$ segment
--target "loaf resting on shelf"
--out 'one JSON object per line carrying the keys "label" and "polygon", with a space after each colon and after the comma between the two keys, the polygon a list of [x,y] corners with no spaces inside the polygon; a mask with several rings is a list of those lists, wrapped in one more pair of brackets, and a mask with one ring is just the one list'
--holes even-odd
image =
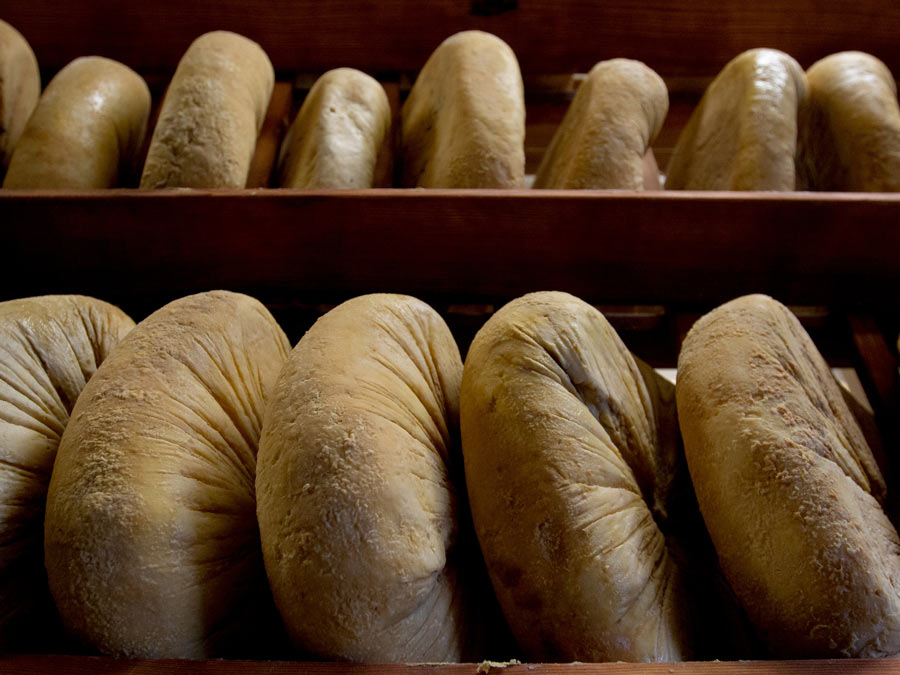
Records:
{"label": "loaf resting on shelf", "polygon": [[0,19],[0,178],[8,166],[12,153],[39,98],[41,90],[40,73],[35,55],[27,41],[15,28]]}
{"label": "loaf resting on shelf", "polygon": [[79,397],[62,439],[50,483],[45,526],[45,550],[49,585],[65,628],[76,638],[102,653],[134,657],[204,658],[218,655],[251,653],[269,615],[275,615],[265,581],[256,520],[254,486],[257,446],[267,392],[273,385],[289,349],[286,338],[267,310],[249,296],[213,291],[169,303],[136,326],[103,363]]}
{"label": "loaf resting on shelf", "polygon": [[142,77],[124,65],[104,57],[92,56],[78,58],[61,70],[47,86],[27,124],[14,152],[3,186],[14,189],[82,189],[119,187],[122,178],[136,174],[147,128],[151,102],[150,92]]}
{"label": "loaf resting on shelf", "polygon": [[274,84],[274,72],[271,62],[258,44],[242,36],[226,31],[215,31],[198,37],[183,56],[168,88],[152,138],[140,183],[143,188],[191,187],[198,188],[245,187],[258,135],[263,124]]}
{"label": "loaf resting on shelf", "polygon": [[52,607],[44,571],[43,528],[48,485],[61,436],[68,423],[73,406],[85,385],[113,348],[135,325],[123,312],[105,302],[81,296],[44,296],[0,303],[0,647],[42,649],[43,645],[32,638],[51,623]]}

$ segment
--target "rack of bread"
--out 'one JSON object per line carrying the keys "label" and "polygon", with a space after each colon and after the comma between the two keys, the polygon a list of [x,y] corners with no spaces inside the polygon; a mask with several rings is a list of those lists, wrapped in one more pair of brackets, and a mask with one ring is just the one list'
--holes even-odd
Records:
{"label": "rack of bread", "polygon": [[896,445],[900,440],[900,227],[900,110],[893,73],[900,73],[900,10],[871,1],[828,10],[782,3],[519,3],[502,0],[427,3],[199,2],[53,4],[38,0],[5,7],[0,15],[0,221],[8,257],[0,276],[0,666],[3,672],[170,672],[415,671],[468,672],[839,672],[887,669],[900,651],[900,545]]}

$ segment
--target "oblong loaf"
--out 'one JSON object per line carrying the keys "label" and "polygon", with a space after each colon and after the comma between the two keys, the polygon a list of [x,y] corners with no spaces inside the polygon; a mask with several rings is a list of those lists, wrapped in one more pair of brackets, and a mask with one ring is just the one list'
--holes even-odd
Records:
{"label": "oblong loaf", "polygon": [[810,90],[808,102],[801,109],[800,145],[804,187],[815,190],[858,191],[900,191],[900,109],[898,105],[896,84],[888,68],[874,56],[860,52],[841,52],[827,57],[815,63],[807,72]]}
{"label": "oblong loaf", "polygon": [[267,598],[256,524],[254,489],[256,453],[266,393],[274,382],[289,349],[285,335],[262,305],[248,296],[218,291],[189,296],[166,305],[139,324],[110,355],[81,394],[62,440],[49,489],[45,530],[45,544],[50,587],[65,627],[77,638],[104,653],[146,658],[200,658],[241,651],[241,642],[260,620],[258,607]]}
{"label": "oblong loaf", "polygon": [[687,460],[698,501],[724,573],[759,632],[777,657],[892,656],[900,650],[900,539],[878,504],[886,489],[870,451],[830,371],[799,322],[786,307],[766,296],[754,295],[733,300],[701,318],[688,333],[678,360],[677,405]]}
{"label": "oblong loaf", "polygon": [[46,626],[47,618],[40,613],[51,609],[43,560],[43,524],[48,485],[61,436],[68,423],[71,410],[85,385],[116,344],[130,331],[134,324],[120,309],[99,300],[80,296],[46,296],[0,302],[0,644],[20,647],[24,632],[36,630],[30,620],[39,618]]}
{"label": "oblong loaf", "polygon": [[579,87],[537,170],[534,187],[556,189],[620,189],[641,190],[644,186],[644,158],[664,122],[668,109],[668,92],[662,79],[643,63],[627,59],[614,59],[596,64]]}
{"label": "oblong loaf", "polygon": [[466,615],[459,571],[457,486],[452,483],[453,466],[460,464],[455,432],[462,365],[456,344],[440,316],[426,304],[407,296],[376,294],[349,300],[319,319],[295,348],[285,366],[266,413],[257,473],[258,513],[266,569],[274,597],[295,646],[317,657],[370,662],[426,662],[459,661],[466,651],[466,631],[474,617]]}
{"label": "oblong loaf", "polygon": [[259,132],[263,124],[274,85],[274,70],[266,54],[258,44],[242,36],[226,31],[214,31],[198,37],[190,46],[180,61],[166,94],[151,141],[140,184],[142,188],[188,187],[193,188],[243,188],[246,183]]}
{"label": "oblong loaf", "polygon": [[524,156],[525,112],[523,82],[516,57],[507,44],[493,35],[479,31],[465,31],[447,38],[430,57],[421,71],[402,109],[402,186],[407,187],[456,188],[521,188],[524,181],[525,160]]}
{"label": "oblong loaf", "polygon": [[650,392],[635,361],[599,311],[566,293],[546,292],[526,295],[501,308],[476,335],[466,358],[461,394],[461,428],[466,478],[474,524],[494,587],[514,635],[530,660],[629,661],[677,661],[693,654],[691,621],[681,573],[667,549],[665,538],[654,520],[654,513],[663,518],[667,492],[671,484],[677,455],[660,443],[661,430]]}
{"label": "oblong loaf", "polygon": [[27,124],[14,152],[4,183],[4,188],[24,189],[109,188],[119,186],[124,178],[134,174],[146,133],[151,101],[149,90],[143,78],[123,64],[98,56],[76,58],[59,72],[47,86]]}
{"label": "oblong loaf", "polygon": [[668,165],[665,187],[669,189],[708,190],[750,190],[793,191],[797,184],[795,162],[797,153],[798,109],[807,96],[806,76],[798,63],[788,55],[774,49],[753,49],[740,54],[727,64],[707,89],[700,103],[680,135]]}
{"label": "oblong loaf", "polygon": [[309,92],[282,145],[279,167],[279,184],[283,187],[321,189],[335,189],[391,187],[391,110],[387,95],[378,81],[362,72],[351,68],[340,68],[326,72],[320,77]]}
{"label": "oblong loaf", "polygon": [[27,40],[12,25],[0,20],[0,176],[9,164],[12,153],[39,98],[41,91],[41,80],[37,60]]}

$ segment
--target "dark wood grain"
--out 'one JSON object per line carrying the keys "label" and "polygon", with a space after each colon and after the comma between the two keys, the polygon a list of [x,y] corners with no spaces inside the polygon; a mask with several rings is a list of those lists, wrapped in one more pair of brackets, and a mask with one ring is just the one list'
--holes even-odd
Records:
{"label": "dark wood grain", "polygon": [[611,663],[595,664],[522,664],[503,667],[473,664],[437,664],[419,665],[385,664],[373,665],[262,661],[223,661],[129,660],[92,657],[38,656],[22,655],[0,658],[0,671],[8,675],[45,675],[49,673],[66,673],[72,675],[174,675],[189,673],[204,675],[276,675],[294,673],[309,675],[478,675],[482,673],[492,675],[723,675],[816,675],[896,673],[899,668],[892,659],[729,662],[700,662],[644,664]]}
{"label": "dark wood grain", "polygon": [[89,3],[35,0],[4,3],[3,18],[19,29],[31,43],[43,68],[55,70],[79,55],[99,54],[117,59],[139,70],[172,70],[192,39],[211,29],[231,29],[256,40],[266,49],[277,69],[321,71],[338,66],[353,66],[372,71],[417,70],[440,41],[456,31],[475,28],[493,32],[508,42],[516,52],[524,73],[584,73],[597,61],[612,57],[638,58],[665,75],[712,75],[742,50],[762,46],[775,47],[793,54],[805,67],[824,55],[846,49],[867,49],[884,60],[895,72],[900,69],[900,4],[869,0],[852,2],[708,0],[676,4],[661,0],[557,3],[547,0],[525,0],[509,4],[516,8],[495,14],[476,11],[485,4],[459,0],[359,2],[347,0],[260,0],[249,5],[241,0],[163,0],[141,3],[95,0]]}
{"label": "dark wood grain", "polygon": [[267,301],[332,302],[365,292],[396,291],[454,303],[503,301],[533,290],[564,289],[597,304],[671,304],[708,306],[748,292],[765,292],[792,304],[898,309],[900,302],[900,195],[720,193],[608,193],[588,191],[499,191],[391,190],[312,192],[277,190],[155,192],[124,190],[82,193],[0,192],[0,230],[7,250],[16,252],[0,270],[0,293],[4,299],[47,292],[88,292],[113,301],[154,296],[154,300],[219,287],[252,293]]}

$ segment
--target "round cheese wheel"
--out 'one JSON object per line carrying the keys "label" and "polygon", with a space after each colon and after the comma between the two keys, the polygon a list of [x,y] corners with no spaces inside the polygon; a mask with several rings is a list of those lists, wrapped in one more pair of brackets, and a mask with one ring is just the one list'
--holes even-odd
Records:
{"label": "round cheese wheel", "polygon": [[194,295],[170,303],[141,322],[111,354],[82,393],[63,436],[49,489],[45,528],[46,564],[50,587],[66,629],[101,652],[132,657],[199,658],[238,651],[242,637],[250,633],[267,598],[255,516],[254,482],[257,446],[265,400],[290,348],[284,334],[262,304],[246,296],[219,291]]}
{"label": "round cheese wheel", "polygon": [[885,495],[884,483],[870,451],[828,367],[795,316],[781,304],[766,296],[752,295],[729,302],[701,318],[687,335],[678,361],[677,404],[688,464],[699,504],[725,574],[761,636],[777,657],[885,656],[900,653],[900,539],[878,503]]}
{"label": "round cheese wheel", "polygon": [[134,174],[146,133],[151,103],[150,92],[143,78],[125,65],[103,57],[91,56],[75,59],[60,71],[47,86],[27,124],[14,152],[3,186],[16,189],[67,189],[110,188],[119,186],[124,178]]}
{"label": "round cheese wheel", "polygon": [[0,302],[0,644],[21,647],[33,619],[47,623],[47,612],[53,614],[43,564],[43,524],[48,485],[61,436],[69,421],[70,413],[84,386],[117,343],[130,331],[135,323],[116,307],[96,299],[78,296],[47,296]]}
{"label": "round cheese wheel", "polygon": [[478,332],[467,355],[461,389],[461,427],[466,478],[474,524],[494,587],[514,635],[530,660],[631,661],[676,661],[693,655],[691,619],[682,575],[654,518],[665,520],[665,507],[677,464],[677,446],[660,442],[668,432],[661,426],[651,392],[636,362],[599,310],[566,293],[544,292],[523,296],[500,309]]}
{"label": "round cheese wheel", "polygon": [[435,662],[468,659],[466,630],[476,621],[467,611],[459,562],[464,553],[459,537],[459,484],[453,480],[460,467],[457,442],[458,396],[462,366],[457,346],[441,317],[427,305],[411,297],[379,294],[351,299],[320,318],[291,353],[267,409],[261,441],[257,478],[258,512],[265,565],[275,600],[295,645],[317,657],[372,662]]}

